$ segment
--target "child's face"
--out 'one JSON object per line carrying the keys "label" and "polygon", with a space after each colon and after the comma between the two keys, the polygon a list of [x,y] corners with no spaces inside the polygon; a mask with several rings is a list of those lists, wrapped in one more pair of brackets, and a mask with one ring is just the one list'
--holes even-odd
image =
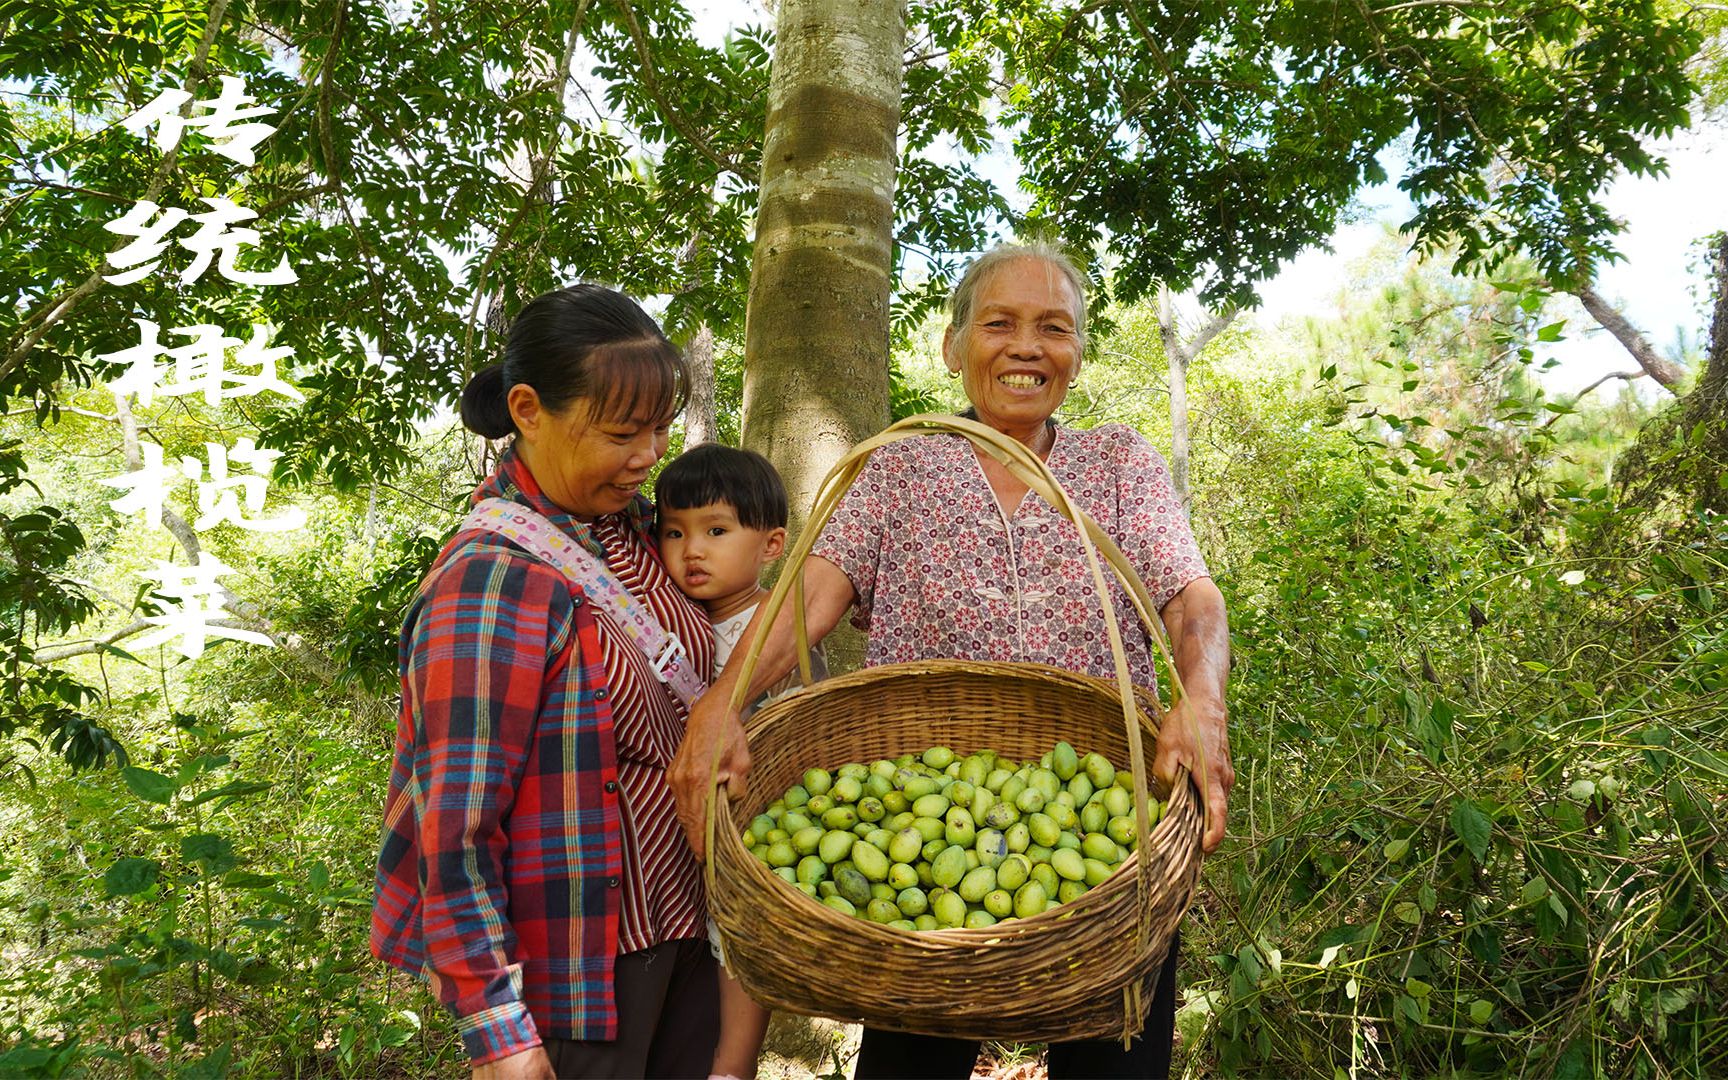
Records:
{"label": "child's face", "polygon": [[710,613],[729,613],[729,605],[740,606],[757,592],[760,569],[780,555],[785,541],[785,529],[758,530],[742,526],[733,507],[727,503],[715,503],[698,507],[672,510],[662,507],[658,518],[662,560],[675,585],[686,595],[703,603]]}

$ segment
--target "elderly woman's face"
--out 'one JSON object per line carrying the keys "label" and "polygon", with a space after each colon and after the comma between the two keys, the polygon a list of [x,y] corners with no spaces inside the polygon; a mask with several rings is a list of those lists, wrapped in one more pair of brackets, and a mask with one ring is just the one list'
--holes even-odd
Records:
{"label": "elderly woman's face", "polygon": [[979,285],[969,327],[951,326],[944,341],[944,355],[948,368],[961,374],[966,395],[976,409],[981,422],[1028,442],[1064,399],[1081,366],[1081,351],[1077,331],[1078,298],[1063,273],[1039,258],[1023,258],[1002,265]]}

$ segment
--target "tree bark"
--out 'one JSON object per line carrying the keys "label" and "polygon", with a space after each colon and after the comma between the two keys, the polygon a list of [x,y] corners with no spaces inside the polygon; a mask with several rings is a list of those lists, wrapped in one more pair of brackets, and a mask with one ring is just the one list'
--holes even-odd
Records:
{"label": "tree bark", "polygon": [[779,7],[764,143],[762,184],[747,310],[742,442],[769,457],[785,478],[792,511],[791,532],[800,531],[821,478],[853,444],[883,428],[889,417],[888,364],[894,185],[905,27],[903,5],[897,0],[783,0]]}
{"label": "tree bark", "polygon": [[1696,432],[1701,434],[1700,452],[1702,465],[1696,488],[1699,504],[1718,513],[1728,514],[1728,487],[1723,484],[1722,462],[1728,461],[1728,233],[1717,234],[1712,244],[1711,263],[1716,288],[1705,367],[1697,383],[1685,400],[1682,425],[1689,438]]}
{"label": "tree bark", "polygon": [[1170,465],[1173,485],[1184,509],[1192,502],[1189,486],[1190,438],[1186,386],[1187,369],[1210,342],[1232,322],[1238,311],[1231,306],[1213,314],[1191,340],[1183,342],[1174,308],[1173,295],[1168,286],[1160,286],[1158,293],[1158,326],[1169,369],[1168,381],[1172,435]]}
{"label": "tree bark", "polygon": [[1713,246],[1711,263],[1715,278],[1716,292],[1705,369],[1692,395],[1711,412],[1719,423],[1728,417],[1728,232],[1718,235]]}
{"label": "tree bark", "polygon": [[1159,314],[1159,328],[1168,365],[1168,383],[1172,439],[1170,465],[1173,486],[1183,506],[1189,506],[1188,468],[1190,456],[1188,414],[1186,395],[1186,372],[1190,358],[1181,341],[1175,318],[1170,290],[1162,286],[1158,292]]}
{"label": "tree bark", "polygon": [[711,328],[704,322],[686,347],[685,354],[690,374],[690,389],[684,415],[684,446],[688,448],[705,443],[718,441],[714,367],[714,337]]}
{"label": "tree bark", "polygon": [[1610,304],[1588,283],[1573,292],[1594,319],[1615,337],[1650,376],[1672,393],[1678,393],[1677,387],[1684,375],[1683,369],[1659,355],[1644,336],[1628,321],[1622,313]]}

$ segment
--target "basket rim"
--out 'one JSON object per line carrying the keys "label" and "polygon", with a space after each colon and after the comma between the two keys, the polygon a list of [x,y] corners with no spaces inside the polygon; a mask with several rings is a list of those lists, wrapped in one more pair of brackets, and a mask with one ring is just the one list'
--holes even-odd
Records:
{"label": "basket rim", "polygon": [[[792,705],[807,703],[829,693],[850,689],[858,684],[957,672],[973,674],[991,674],[1077,685],[1102,694],[1114,702],[1120,702],[1120,688],[1115,680],[1035,661],[1009,661],[950,658],[928,658],[867,666],[796,688],[762,706],[744,722],[747,737],[771,723]],[[1164,709],[1154,689],[1133,683],[1136,707],[1142,719],[1141,727],[1156,734],[1161,733]]]}

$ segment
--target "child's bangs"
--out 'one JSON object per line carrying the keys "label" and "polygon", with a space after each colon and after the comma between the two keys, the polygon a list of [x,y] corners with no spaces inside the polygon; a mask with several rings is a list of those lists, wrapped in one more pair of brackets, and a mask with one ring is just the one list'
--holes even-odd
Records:
{"label": "child's bangs", "polygon": [[689,377],[687,364],[677,349],[664,339],[645,338],[596,347],[588,356],[588,385],[600,391],[592,396],[592,418],[599,422],[626,424],[648,419],[667,424],[682,411],[687,400]]}

